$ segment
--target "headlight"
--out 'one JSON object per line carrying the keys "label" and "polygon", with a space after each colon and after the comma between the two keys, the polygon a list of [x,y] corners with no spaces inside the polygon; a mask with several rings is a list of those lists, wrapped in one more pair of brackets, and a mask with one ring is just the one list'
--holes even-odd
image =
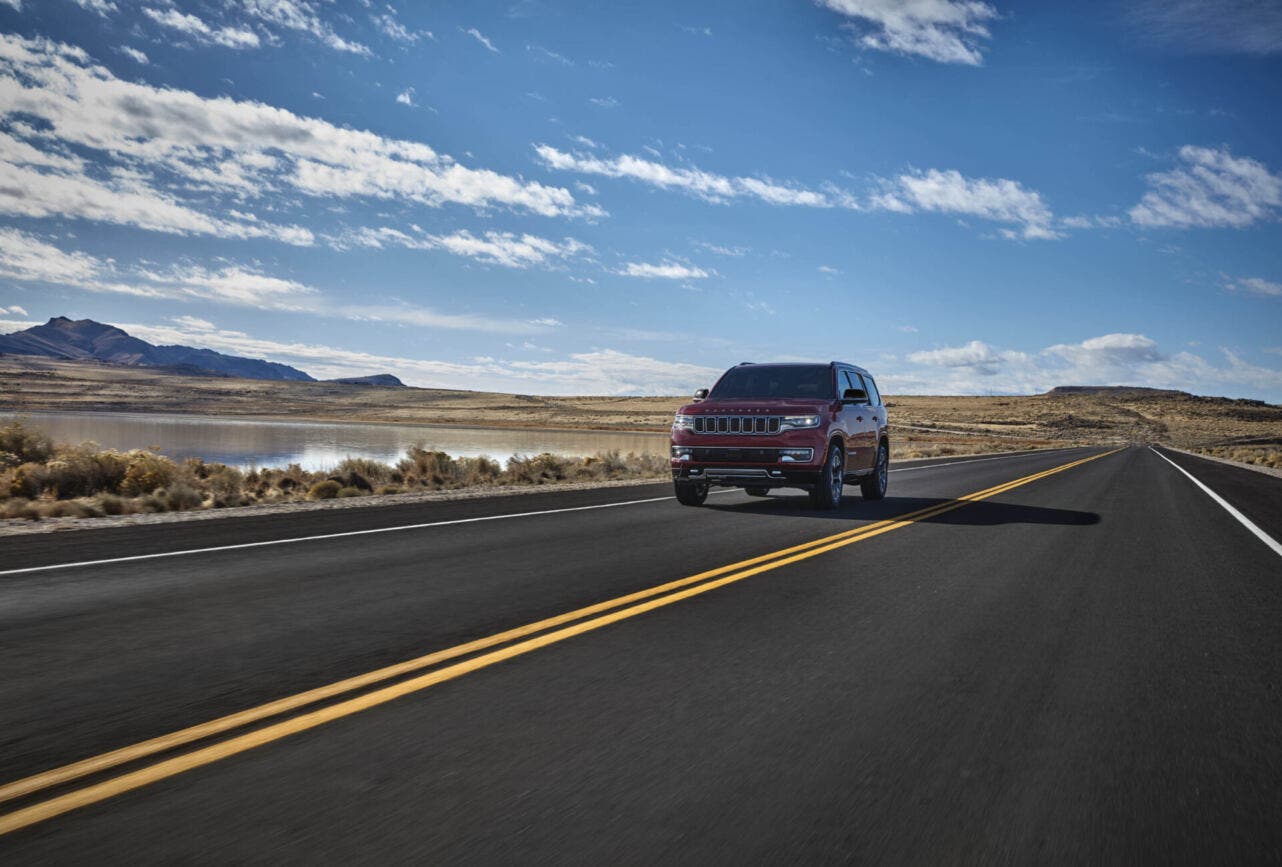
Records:
{"label": "headlight", "polygon": [[813,454],[814,450],[811,448],[802,448],[798,449],[781,449],[779,453],[781,462],[798,462],[809,463],[813,458]]}
{"label": "headlight", "polygon": [[798,430],[818,427],[820,422],[820,417],[817,415],[804,415],[802,416],[785,416],[781,421],[781,430]]}
{"label": "headlight", "polygon": [[682,461],[688,461],[692,460],[693,454],[693,448],[684,446],[673,446],[671,449],[671,455],[672,459]]}
{"label": "headlight", "polygon": [[673,425],[673,430],[684,430],[693,431],[694,427],[694,416],[683,414],[676,414]]}

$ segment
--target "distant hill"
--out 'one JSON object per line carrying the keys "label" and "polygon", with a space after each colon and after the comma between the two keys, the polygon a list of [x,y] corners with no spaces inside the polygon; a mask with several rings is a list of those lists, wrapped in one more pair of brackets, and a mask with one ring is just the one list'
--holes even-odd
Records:
{"label": "distant hill", "polygon": [[360,377],[351,377],[328,380],[326,382],[341,384],[364,385],[386,387],[398,387],[403,388],[407,387],[399,378],[390,374],[379,374]]}
{"label": "distant hill", "polygon": [[276,381],[316,381],[306,373],[287,365],[256,359],[227,355],[210,350],[177,345],[154,345],[130,335],[122,329],[87,319],[74,321],[64,317],[55,317],[43,325],[0,336],[0,353],[31,355],[72,360],[93,360],[122,365],[163,369],[169,372],[194,373]]}

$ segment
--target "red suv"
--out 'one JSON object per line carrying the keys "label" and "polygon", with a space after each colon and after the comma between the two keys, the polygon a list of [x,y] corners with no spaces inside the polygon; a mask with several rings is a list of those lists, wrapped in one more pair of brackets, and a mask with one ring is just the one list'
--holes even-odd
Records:
{"label": "red suv", "polygon": [[677,499],[684,505],[703,505],[711,486],[743,488],[750,495],[765,496],[771,488],[790,487],[808,490],[813,505],[826,510],[839,507],[845,482],[858,482],[865,499],[882,500],[887,490],[889,451],[886,411],[873,378],[862,368],[836,361],[825,364],[740,364],[723,374],[711,391],[701,389],[675,416],[671,437],[671,466]]}

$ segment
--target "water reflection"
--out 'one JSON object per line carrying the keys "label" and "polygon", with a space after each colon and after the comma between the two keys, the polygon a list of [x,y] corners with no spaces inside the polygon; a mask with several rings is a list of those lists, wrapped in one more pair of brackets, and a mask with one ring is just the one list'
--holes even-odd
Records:
{"label": "water reflection", "polygon": [[[667,434],[582,431],[531,431],[433,426],[246,420],[211,417],[147,414],[69,413],[25,413],[19,417],[61,442],[97,442],[101,447],[121,450],[152,448],[175,459],[198,457],[243,468],[285,466],[294,462],[309,470],[327,470],[348,456],[395,462],[416,442],[457,457],[489,456],[502,461],[515,454],[531,455],[546,452],[573,457],[611,450],[663,456],[667,453]],[[16,416],[4,412],[0,417],[6,421]]]}

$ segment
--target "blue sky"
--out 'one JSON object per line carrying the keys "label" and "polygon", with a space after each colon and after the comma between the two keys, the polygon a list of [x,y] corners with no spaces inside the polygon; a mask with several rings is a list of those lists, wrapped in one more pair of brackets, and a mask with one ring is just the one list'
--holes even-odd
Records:
{"label": "blue sky", "polygon": [[0,331],[63,315],[111,321],[152,342],[178,342],[290,363],[321,377],[392,371],[412,384],[540,393],[686,393],[740,360],[841,358],[870,367],[890,393],[1029,393],[1060,384],[1140,384],[1282,402],[1282,8],[1249,2],[1015,3],[960,0],[680,3],[398,3],[310,0],[0,0]]}

